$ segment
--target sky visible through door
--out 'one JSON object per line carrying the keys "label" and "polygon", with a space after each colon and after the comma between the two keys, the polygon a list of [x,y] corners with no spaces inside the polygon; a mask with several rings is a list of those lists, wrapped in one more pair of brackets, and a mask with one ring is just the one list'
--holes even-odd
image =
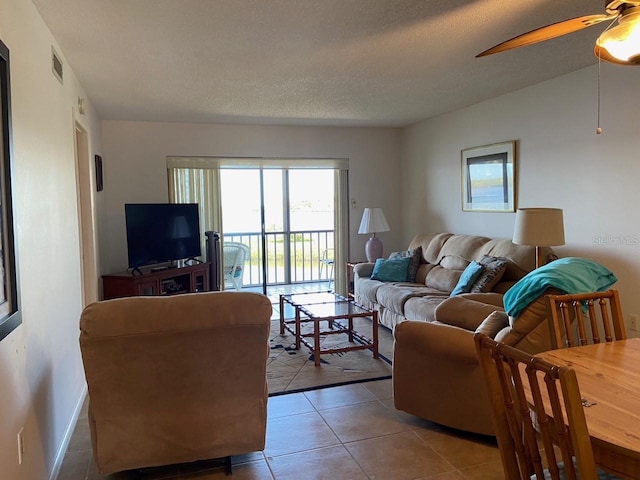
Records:
{"label": "sky visible through door", "polygon": [[[334,171],[326,169],[320,170],[301,169],[289,171],[290,230],[295,231],[322,230],[334,230]],[[255,169],[221,169],[223,224],[223,231],[227,234],[238,232],[260,232],[260,188],[259,171]],[[264,170],[265,210],[265,223],[267,232],[280,231],[284,230],[283,192],[282,169]]]}

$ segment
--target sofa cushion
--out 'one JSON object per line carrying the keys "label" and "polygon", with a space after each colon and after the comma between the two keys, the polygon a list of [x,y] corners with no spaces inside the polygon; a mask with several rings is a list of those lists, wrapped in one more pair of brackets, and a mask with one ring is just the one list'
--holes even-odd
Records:
{"label": "sofa cushion", "polygon": [[371,276],[372,279],[387,282],[403,282],[407,281],[407,274],[408,268],[411,258],[405,258],[399,258],[385,259],[381,258],[377,259]]}
{"label": "sofa cushion", "polygon": [[458,282],[455,287],[451,292],[451,296],[455,296],[460,294],[469,292],[476,281],[480,276],[484,270],[484,266],[477,262],[473,261],[465,268],[460,277]]}
{"label": "sofa cushion", "polygon": [[428,295],[420,297],[413,297],[406,300],[404,307],[404,315],[407,320],[419,320],[431,322],[435,321],[435,310],[442,302],[448,298],[448,293],[442,292],[434,291]]}
{"label": "sofa cushion", "polygon": [[440,257],[440,252],[443,246],[448,239],[454,235],[450,233],[438,233],[434,234],[419,234],[414,237],[410,243],[408,249],[412,250],[420,246],[422,249],[422,253],[423,261],[433,264],[437,264]]}
{"label": "sofa cushion", "polygon": [[426,286],[448,294],[454,289],[462,274],[462,270],[455,270],[444,268],[440,265],[436,265],[426,274],[425,283]]}
{"label": "sofa cushion", "polygon": [[470,264],[470,261],[462,256],[449,254],[442,257],[438,263],[442,267],[446,269],[464,271],[466,267]]}
{"label": "sofa cushion", "polygon": [[432,290],[421,285],[415,284],[411,285],[407,284],[384,284],[376,291],[376,302],[381,305],[383,305],[388,309],[399,314],[403,314],[405,303],[409,298],[418,297],[432,294]]}
{"label": "sofa cushion", "polygon": [[437,265],[430,263],[421,263],[417,271],[416,276],[415,283],[420,283],[418,284],[426,285],[426,279],[429,271],[433,269]]}
{"label": "sofa cushion", "polygon": [[481,274],[471,288],[470,292],[475,293],[481,293],[490,292],[497,283],[499,282],[507,268],[507,260],[500,258],[485,255],[480,259],[479,263],[485,267]]}

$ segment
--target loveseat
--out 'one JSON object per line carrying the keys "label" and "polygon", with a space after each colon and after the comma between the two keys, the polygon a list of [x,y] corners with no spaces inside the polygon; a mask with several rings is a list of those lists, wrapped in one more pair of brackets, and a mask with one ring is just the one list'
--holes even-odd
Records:
{"label": "loveseat", "polygon": [[[434,321],[436,307],[449,297],[459,281],[464,271],[472,262],[487,263],[496,258],[501,259],[501,271],[484,283],[482,288],[471,288],[470,292],[477,293],[492,292],[499,295],[488,303],[500,304],[502,294],[535,267],[535,247],[516,245],[506,239],[491,239],[487,237],[446,233],[415,235],[407,249],[414,257],[411,261],[419,259],[414,278],[402,281],[383,281],[372,278],[375,265],[371,263],[361,263],[354,266],[354,292],[356,302],[368,308],[377,310],[381,324],[391,329],[404,320]],[[554,254],[549,248],[542,248],[541,257],[547,259]]]}
{"label": "loveseat", "polygon": [[485,434],[493,434],[490,402],[475,349],[473,337],[478,331],[498,341],[532,354],[551,349],[552,345],[546,296],[561,293],[584,293],[608,290],[618,279],[607,267],[592,260],[578,257],[563,257],[532,271],[510,288],[504,296],[497,293],[471,293],[454,296],[443,301],[434,311],[435,321],[405,321],[396,325],[394,332],[393,381],[394,405],[398,409],[441,424],[468,431]]}

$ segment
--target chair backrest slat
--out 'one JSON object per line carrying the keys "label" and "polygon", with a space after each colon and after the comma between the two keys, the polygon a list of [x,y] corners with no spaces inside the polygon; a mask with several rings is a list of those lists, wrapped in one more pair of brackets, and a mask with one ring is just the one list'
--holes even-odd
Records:
{"label": "chair backrest slat", "polygon": [[626,339],[626,330],[622,313],[618,291],[613,289],[602,292],[593,292],[580,294],[546,295],[546,301],[551,337],[552,348],[559,348],[596,343]]}
{"label": "chair backrest slat", "polygon": [[506,478],[529,480],[534,473],[538,479],[594,480],[598,478],[575,372],[567,366],[555,365],[537,357],[496,341],[481,333],[477,333],[474,337],[477,352],[489,392],[497,439]]}

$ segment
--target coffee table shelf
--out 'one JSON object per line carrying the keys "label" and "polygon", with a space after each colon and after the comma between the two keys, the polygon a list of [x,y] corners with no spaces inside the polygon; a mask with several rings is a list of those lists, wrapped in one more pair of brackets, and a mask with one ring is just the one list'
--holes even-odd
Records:
{"label": "coffee table shelf", "polygon": [[[378,349],[378,318],[377,311],[367,309],[350,299],[331,292],[310,292],[306,293],[280,295],[280,331],[282,335],[286,330],[293,334],[295,338],[296,350],[304,345],[313,352],[315,365],[320,366],[320,355],[327,354],[369,349],[373,351],[373,358],[379,358]],[[321,335],[347,334],[350,345],[343,347],[334,347],[323,349],[321,343]],[[370,317],[372,321],[372,335],[371,339],[354,329],[354,319]],[[285,320],[285,309],[287,305],[293,307],[295,312],[295,319]],[[303,324],[312,324],[312,332],[306,332],[302,331]],[[323,329],[325,321],[327,325]]]}

